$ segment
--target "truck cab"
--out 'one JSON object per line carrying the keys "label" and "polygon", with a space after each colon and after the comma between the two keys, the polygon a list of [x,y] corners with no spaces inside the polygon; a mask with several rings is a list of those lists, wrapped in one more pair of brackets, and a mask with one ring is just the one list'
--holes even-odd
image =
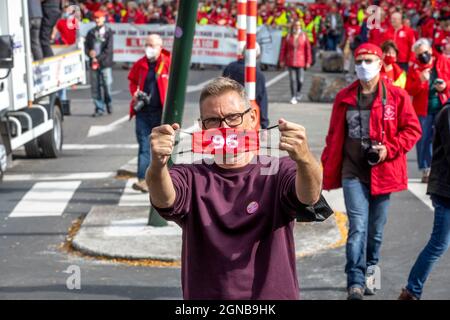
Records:
{"label": "truck cab", "polygon": [[13,151],[24,146],[27,157],[35,158],[54,158],[59,156],[63,145],[63,122],[64,112],[58,93],[62,90],[77,84],[86,84],[86,68],[83,42],[80,38],[74,46],[58,46],[53,48],[54,56],[33,62],[31,50],[28,13],[27,0],[1,0],[0,5],[0,170],[0,176],[11,163]]}

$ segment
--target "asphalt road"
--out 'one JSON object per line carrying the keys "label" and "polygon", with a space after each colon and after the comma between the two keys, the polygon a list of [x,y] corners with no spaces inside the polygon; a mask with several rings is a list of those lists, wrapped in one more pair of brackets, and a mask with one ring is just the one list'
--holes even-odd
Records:
{"label": "asphalt road", "polygon": [[[93,205],[118,205],[126,187],[127,181],[115,179],[114,174],[117,169],[137,156],[137,148],[134,132],[134,122],[125,120],[128,111],[127,72],[118,68],[114,72],[113,96],[114,113],[100,118],[91,118],[94,109],[88,88],[69,92],[72,103],[72,116],[64,118],[64,152],[59,159],[31,160],[25,158],[22,150],[15,153],[14,167],[8,170],[5,180],[0,186],[0,299],[181,299],[180,268],[137,267],[83,258],[68,254],[60,248],[73,221],[89,212]],[[412,189],[393,196],[382,251],[382,290],[371,299],[395,299],[404,285],[412,263],[426,242],[431,231],[433,214],[421,195],[421,185],[413,183]],[[302,124],[306,127],[313,152],[319,156],[323,146],[332,104],[301,103],[295,106],[289,105],[289,90],[287,74],[277,71],[270,71],[265,74],[269,83],[270,118],[273,122],[282,117]],[[297,260],[302,299],[345,299],[345,251],[343,247]],[[187,97],[183,126],[191,126],[198,117],[198,88],[208,80],[219,75],[222,70],[213,69],[201,71],[191,71],[189,80],[190,92]],[[448,253],[436,266],[425,288],[424,299],[450,299],[450,276],[448,269],[450,258]],[[79,266],[81,273],[81,289],[69,290],[66,285],[68,274],[63,272],[71,265]],[[415,154],[411,151],[409,161],[410,178],[419,178],[415,163]],[[111,130],[105,133],[93,136],[88,135],[103,130]],[[309,79],[308,75],[304,93],[308,91]]]}

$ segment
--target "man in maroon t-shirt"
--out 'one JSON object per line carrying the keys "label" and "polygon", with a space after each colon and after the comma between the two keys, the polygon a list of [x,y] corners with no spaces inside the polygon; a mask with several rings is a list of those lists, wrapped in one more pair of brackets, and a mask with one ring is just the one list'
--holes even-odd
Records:
{"label": "man in maroon t-shirt", "polygon": [[[322,175],[320,165],[309,150],[305,130],[301,125],[279,119],[280,140],[279,149],[288,152],[289,157],[277,158],[259,156],[250,151],[238,154],[229,161],[217,156],[211,164],[205,162],[175,165],[169,169],[166,163],[173,150],[175,133],[181,127],[177,124],[165,125],[154,128],[150,136],[152,160],[146,176],[152,205],[165,219],[177,222],[182,228],[182,286],[184,299],[299,299],[299,290],[296,269],[295,251],[293,231],[296,217],[302,216],[309,220],[324,220],[307,218],[309,208],[314,208],[323,201],[321,194]],[[254,129],[257,122],[257,113],[248,105],[242,85],[228,78],[217,78],[208,84],[202,91],[200,99],[200,112],[203,129],[225,128]]]}

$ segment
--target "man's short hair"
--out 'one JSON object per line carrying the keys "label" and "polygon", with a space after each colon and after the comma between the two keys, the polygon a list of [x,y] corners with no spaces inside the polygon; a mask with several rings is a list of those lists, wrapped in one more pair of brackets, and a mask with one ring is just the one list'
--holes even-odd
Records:
{"label": "man's short hair", "polygon": [[425,38],[420,38],[414,43],[413,47],[413,51],[415,51],[421,47],[422,46],[426,46],[427,48],[431,48],[431,44],[429,40]]}
{"label": "man's short hair", "polygon": [[247,107],[251,107],[246,96],[245,89],[241,84],[234,80],[230,78],[226,77],[218,77],[209,82],[202,90],[200,96],[199,104],[201,105],[205,99],[212,96],[216,97],[224,94],[231,91],[238,93]]}

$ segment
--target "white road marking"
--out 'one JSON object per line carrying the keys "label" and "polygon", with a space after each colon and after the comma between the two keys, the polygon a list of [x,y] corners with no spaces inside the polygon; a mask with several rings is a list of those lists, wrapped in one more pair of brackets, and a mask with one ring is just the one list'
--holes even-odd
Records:
{"label": "white road marking", "polygon": [[344,202],[343,189],[341,188],[329,191],[323,191],[323,195],[330,206],[334,211],[345,212],[346,212],[345,201]]}
{"label": "white road marking", "polygon": [[412,193],[433,211],[434,211],[430,197],[426,194],[427,188],[427,184],[423,183],[422,184],[420,179],[409,179],[408,184],[408,190]]}
{"label": "white road marking", "polygon": [[127,115],[107,125],[97,126],[91,126],[88,133],[87,137],[93,137],[116,130],[121,124],[128,121],[129,119],[129,115]]}
{"label": "white road marking", "polygon": [[288,75],[288,72],[286,71],[276,76],[272,79],[266,82],[266,88],[268,88],[280,80]]}
{"label": "white road marking", "polygon": [[94,150],[115,149],[138,149],[138,144],[65,144],[63,145],[63,149],[64,151],[85,150]]}
{"label": "white road marking", "polygon": [[186,91],[186,93],[193,93],[191,92],[201,91],[205,85],[211,81],[213,79],[209,79],[205,81],[196,85],[188,85]]}
{"label": "white road marking", "polygon": [[139,191],[137,191],[133,189],[132,188],[133,183],[137,181],[136,179],[129,179],[126,184],[126,185],[119,202],[119,206],[140,206],[149,207],[150,210],[150,204],[149,197],[148,193],[143,193]]}
{"label": "white road marking", "polygon": [[6,174],[3,179],[6,182],[35,181],[59,181],[82,180],[96,180],[113,178],[115,176],[115,172],[81,172],[79,173],[66,173],[44,174]]}
{"label": "white road marking", "polygon": [[82,182],[80,181],[67,181],[63,182],[40,182],[35,184],[27,193],[16,206],[9,217],[32,217],[55,216],[61,216],[76,190]]}

